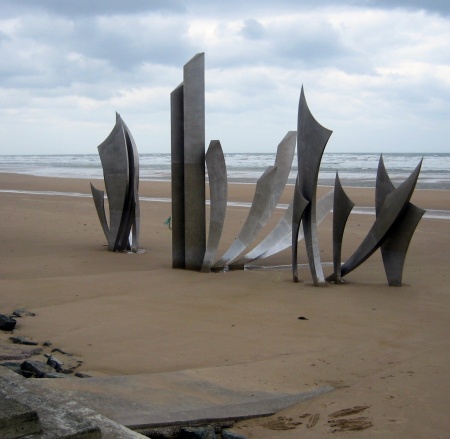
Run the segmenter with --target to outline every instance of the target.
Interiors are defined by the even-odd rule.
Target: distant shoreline
[[[0,157],[0,172],[22,174],[46,177],[96,179],[103,179],[103,173],[99,156],[95,154],[38,155],[32,156],[10,155]],[[383,155],[387,171],[395,185],[399,184],[406,179],[424,155],[424,160],[418,182],[417,189],[450,190],[450,154],[419,154],[413,153],[407,154],[393,153]],[[380,154],[362,153],[353,154],[347,153],[325,153],[322,159],[318,182],[319,186],[334,186],[335,177],[337,171],[342,184],[346,187],[374,187],[375,183]],[[273,166],[276,153],[225,153],[225,158],[229,183],[248,184],[254,184],[269,166]],[[171,181],[171,156],[167,153],[140,154],[139,167],[140,181],[158,182]],[[291,171],[288,178],[288,184],[295,184],[297,169],[297,158],[294,157]]]
[[[77,175],[45,175],[23,172],[6,171],[2,170],[0,173],[19,175],[24,175],[32,177],[41,178],[69,179],[96,180],[104,180],[102,175],[91,176]],[[426,183],[419,177],[416,187],[416,190],[427,190],[450,191],[450,181],[442,183]],[[354,179],[347,179],[340,176],[341,182],[344,188],[349,187],[357,189],[371,189],[375,188],[375,179],[366,182],[366,184],[361,184],[361,182]],[[230,184],[254,185],[258,179],[229,178],[227,183]],[[171,179],[169,178],[149,178],[141,177],[139,182],[158,183],[170,183]],[[319,187],[334,187],[334,179],[319,179],[318,184]],[[290,178],[286,185],[289,186],[294,186],[296,179]],[[394,184],[399,184],[404,180],[393,179]],[[207,176],[206,181],[208,182]]]

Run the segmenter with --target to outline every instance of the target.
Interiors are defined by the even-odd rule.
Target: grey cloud
[[[322,0],[319,2],[316,0],[303,0],[300,2],[297,0],[278,0],[276,3],[271,0],[258,0],[257,4],[238,0],[227,0],[227,7],[223,9],[223,14],[231,16],[248,15],[252,16],[252,12],[264,13],[271,12],[280,13],[288,11],[297,12],[303,9],[319,9],[327,6],[346,7],[361,7],[386,9],[401,8],[411,10],[423,10],[444,15],[450,15],[450,2],[447,0],[343,0]],[[191,0],[185,2],[187,9],[193,10],[197,13],[202,13],[206,15],[213,14],[217,11],[217,4],[214,2],[204,2],[204,0]]]
[[[447,0],[368,0],[364,1],[364,0],[357,3],[368,7],[378,7],[390,9],[395,8],[402,8],[412,10],[424,10],[436,13],[443,15],[450,15],[450,2]]]
[[[185,34],[189,26],[177,16],[170,20],[166,20],[150,15],[137,18],[128,16],[112,17],[103,20],[96,17],[88,17],[74,20],[69,18],[53,17],[43,14],[28,14],[21,17],[12,35],[1,34],[0,56],[2,60],[0,67],[0,77],[4,87],[23,87],[27,88],[66,87],[75,82],[97,82],[107,78],[136,80],[135,74],[142,65],[181,65],[196,50],[190,47]]]
[[[197,15],[205,15],[216,14],[219,9],[222,15],[234,16],[251,15],[255,12],[269,12],[298,11],[302,9],[315,9],[327,6],[373,7],[386,9],[399,8],[416,10],[420,9],[444,15],[450,15],[450,1],[444,0],[323,0],[319,3],[315,0],[302,0],[301,4],[296,0],[279,0],[275,3],[271,0],[259,0],[257,4],[235,0],[227,0],[226,5],[221,2],[206,2],[202,0],[131,0],[127,1],[121,0],[27,0],[2,0],[2,12],[4,16],[14,15],[19,10],[21,14],[31,10],[47,11],[52,14],[71,17],[82,16],[102,16],[118,14],[135,14],[151,12],[174,13],[182,14],[191,12]]]
[[[106,60],[116,68],[122,71],[132,70],[143,63],[178,65],[184,61],[185,53],[193,50],[189,45],[185,34],[188,26],[184,23],[176,20],[157,26],[153,23],[141,24],[126,20],[123,25],[130,28],[116,29],[110,26],[106,27],[99,26],[94,20],[85,21],[77,23],[73,43],[74,49],[94,58]]]
[[[244,23],[241,32],[244,37],[251,39],[260,39],[264,37],[265,35],[265,29],[263,25],[258,21],[253,19],[248,19],[244,21]]]
[[[181,12],[185,11],[184,2],[177,0],[130,0],[126,1],[122,0],[19,0],[3,0],[2,8],[6,14],[13,14],[18,11],[25,13],[31,10],[46,11],[52,14],[71,17],[78,16],[91,16],[121,14],[134,14],[144,12]]]
[[[300,30],[296,32],[292,31],[287,33],[283,33],[281,38],[279,38],[274,49],[274,53],[286,60],[295,63],[302,63],[303,65],[315,68],[319,66],[335,65],[336,61],[340,59],[344,56],[348,56],[350,52],[343,44],[340,40],[339,36],[331,29],[324,26],[308,33]]]
[[[403,107],[407,113],[410,112],[418,115],[422,114],[428,118],[432,117],[436,120],[448,121],[450,116],[450,107],[447,105],[450,100],[450,91],[448,87],[432,78],[426,77],[414,84],[406,82],[402,83],[398,83],[394,82],[385,86],[385,90],[376,90],[377,94],[383,93],[383,97],[386,102],[390,102],[399,107]]]
[[[351,48],[346,46],[338,32],[327,22],[316,21],[312,23],[300,19],[298,22],[280,26],[275,23],[270,23],[263,26],[254,19],[243,21],[243,26],[238,36],[244,37],[245,41],[234,50],[225,52],[220,51],[208,53],[208,61],[213,68],[220,68],[260,65],[271,65],[291,69],[295,68],[308,69],[313,69],[324,66],[337,67],[345,71],[370,72],[371,68],[369,61],[363,58]],[[223,41],[237,37],[224,26],[220,26],[218,34]]]

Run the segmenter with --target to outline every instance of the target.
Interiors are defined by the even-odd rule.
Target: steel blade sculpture
[[[335,283],[341,283],[341,259],[342,243],[344,231],[348,218],[354,206],[354,204],[346,194],[341,184],[338,173],[336,172],[333,211],[333,263],[335,278]]]
[[[210,142],[208,150],[206,154],[206,163],[208,172],[210,192],[210,219],[208,240],[205,254],[201,269],[202,272],[210,272],[220,241],[225,219],[227,200],[227,176],[225,159],[221,145],[218,139]]]
[[[378,184],[377,205],[377,214],[376,219],[364,240],[347,261],[340,267],[341,277],[348,274],[364,262],[379,248],[387,242],[384,252],[383,260],[389,285],[401,285],[401,277],[403,264],[412,234],[424,212],[417,208],[408,209],[410,199],[412,195],[421,169],[422,160],[410,176],[398,187],[394,188],[390,183],[381,160],[378,177],[382,181]],[[326,279],[329,281],[338,282],[339,275],[335,272]]]
[[[267,222],[272,214],[280,198],[287,181],[291,166],[295,150],[295,132],[288,132],[278,147],[274,166],[268,167],[257,183],[255,195],[247,218],[238,236],[230,247],[222,257],[214,264],[213,269],[218,270],[222,270],[231,262],[239,256],[251,243],[255,238],[257,234]]]
[[[234,242],[219,260],[214,263],[224,224],[227,200],[227,180],[225,158],[219,141],[212,141],[205,157],[204,56],[202,52],[193,58],[184,66],[184,81],[171,93],[172,175],[172,264],[174,268],[186,268],[205,272],[232,269],[242,269],[252,260],[265,258],[292,246],[292,272],[294,281],[298,282],[298,242],[304,237],[309,265],[314,285],[319,286],[325,285],[326,281],[340,283],[342,278],[356,268],[380,247],[389,285],[401,285],[403,268],[407,250],[415,229],[425,211],[409,203],[420,171],[420,164],[407,180],[396,189],[390,181],[381,158],[377,177],[376,198],[376,220],[368,234],[354,254],[342,266],[341,261],[342,242],[346,223],[354,204],[345,193],[337,173],[334,190],[316,202],[318,177],[322,156],[332,132],[318,123],[309,110],[302,85],[299,102],[297,132],[290,131],[279,144],[274,165],[267,168],[257,183],[254,197],[246,221]],[[298,162],[298,173],[294,190],[293,201],[275,227],[248,254],[244,252],[267,222],[276,207],[287,181],[295,150],[295,140],[297,140]],[[325,279],[319,249],[317,226],[331,210],[333,203],[333,273]],[[208,170],[211,200],[209,234],[206,244],[205,197],[205,158]]]
[[[316,203],[316,191],[320,164],[324,150],[332,132],[319,124],[312,115],[308,107],[302,86],[299,104],[298,117],[298,137],[297,141],[298,157],[298,176],[294,195],[293,208],[294,212],[293,219],[292,252],[293,256],[292,265],[294,283],[298,281],[297,262],[298,232],[302,221],[308,259],[313,281],[316,286],[324,285],[325,281],[321,262],[317,232]]]
[[[195,270],[200,270],[202,266],[206,249],[205,187],[205,101],[204,70],[204,53],[200,53],[195,56],[184,66],[183,81],[171,94],[171,136],[172,170],[172,268],[183,268]]]
[[[381,253],[389,286],[401,286],[404,263],[409,245],[415,230],[425,212],[425,210],[414,205],[408,201],[403,211],[389,231],[389,233],[381,245]],[[395,189],[391,181],[384,165],[383,157],[381,155],[378,168],[375,200],[376,216],[378,217],[386,199]]]
[[[261,242],[242,258],[229,265],[230,269],[242,269],[251,262],[259,259],[263,259],[278,253],[288,248],[292,245],[292,226],[293,204],[291,201],[283,216],[272,230]],[[332,209],[333,195],[333,190],[317,201],[317,224],[321,223]],[[300,241],[305,237],[301,229],[298,234],[297,240]]]
[[[112,251],[123,251],[130,250],[134,252],[138,252],[138,245],[140,222],[140,213],[138,192],[139,182],[139,158],[135,143],[129,130],[120,115],[116,113],[116,123],[112,131],[105,141],[98,146],[98,151],[103,169],[104,179],[109,209],[109,225],[107,219],[105,209],[105,194],[103,190],[96,189],[91,182],[91,190],[98,216],[108,243],[108,249]]]

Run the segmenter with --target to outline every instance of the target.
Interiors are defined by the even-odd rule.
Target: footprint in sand
[[[318,421],[319,421],[320,415],[318,414],[313,414],[315,415],[311,415],[306,425],[307,428],[309,429],[314,428]]]
[[[296,422],[291,418],[289,418],[282,416],[277,417],[277,418],[263,424],[262,423],[262,427],[272,430],[291,430],[302,424],[302,422]]]
[[[354,406],[354,407],[341,410],[334,412],[329,415],[330,420],[328,422],[333,432],[359,431],[367,429],[374,425],[368,417],[345,418],[345,417],[357,414],[366,410],[371,406]],[[346,419],[337,419],[339,418],[344,418]]]
[[[360,413],[364,411],[369,408],[371,407],[369,406],[354,406],[354,407],[341,410],[334,412],[329,415],[330,418],[338,418],[352,415]]]

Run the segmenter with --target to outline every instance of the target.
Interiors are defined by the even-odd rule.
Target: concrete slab
[[[0,437],[4,439],[13,439],[22,437],[26,435],[38,433],[41,431],[41,427],[38,416],[37,411],[11,398],[0,398]]]
[[[4,402],[12,398],[20,404],[28,406],[31,410],[36,411],[43,431],[31,437],[38,439],[62,439],[66,438],[75,439],[136,439],[145,437],[107,418],[87,407],[84,407],[65,393],[46,385],[42,379],[27,379],[8,369],[0,366],[0,401]],[[53,380],[65,381],[65,378]],[[50,378],[44,381],[52,381]]]
[[[82,405],[90,408],[113,420],[130,428],[136,429],[162,426],[225,421],[270,415],[289,406],[333,390],[330,386],[323,387],[275,391],[270,387],[256,386],[250,382],[239,386],[227,386],[223,378],[225,373],[229,373],[230,367],[219,367],[215,368],[152,374],[93,378],[40,379],[41,383],[64,392]],[[239,373],[239,367],[235,366],[235,373]]]

